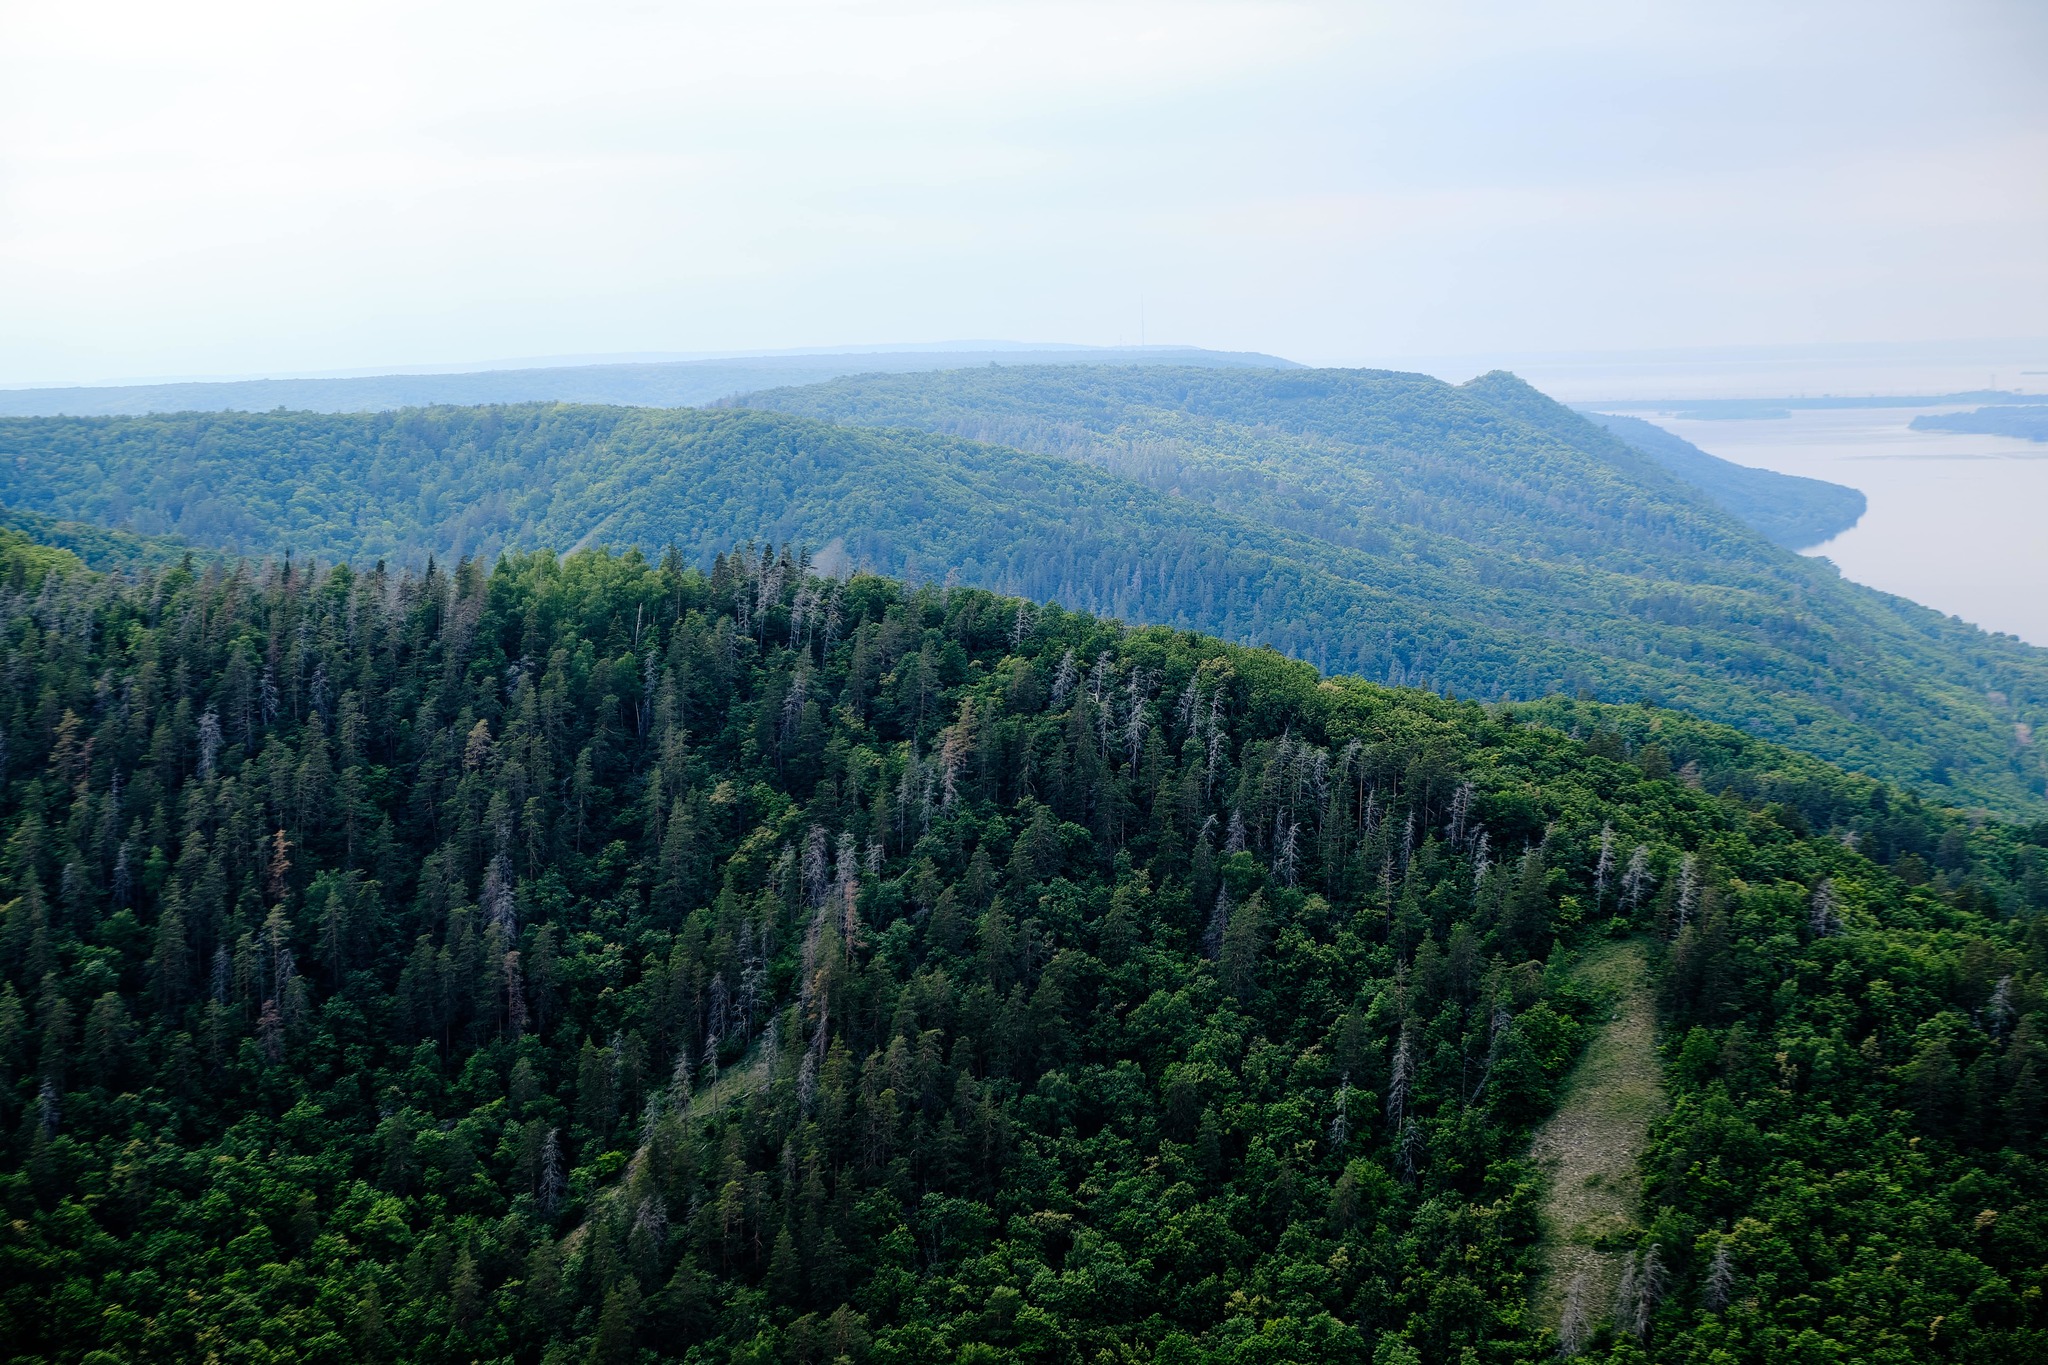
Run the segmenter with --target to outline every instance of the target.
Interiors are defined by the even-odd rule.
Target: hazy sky
[[[1181,342],[1351,363],[1419,355],[1822,341],[2035,337],[2048,330],[2048,4],[2003,2],[1614,4],[732,3],[251,4],[0,0],[0,382],[283,372],[590,352],[682,351],[963,338],[1136,342]]]

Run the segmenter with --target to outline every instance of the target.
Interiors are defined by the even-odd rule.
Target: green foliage
[[[815,577],[787,555],[719,555],[711,573],[589,551],[425,573],[171,568],[130,582],[74,569],[12,584],[1,601],[0,846],[0,1151],[0,1329],[15,1359],[572,1360],[1534,1361],[1554,1347],[1524,1316],[1538,1180],[1518,1156],[1586,1035],[1592,1003],[1570,985],[1570,944],[1618,923],[1670,936],[1664,988],[1683,1033],[1687,1095],[1659,1136],[1655,1228],[1677,1289],[1650,1304],[1659,1352],[1770,1360],[1790,1330],[1863,1341],[1813,1305],[1825,1246],[1782,1200],[1803,1156],[1808,1089],[1843,1075],[1838,1121],[1891,1139],[1831,1146],[1825,1217],[1872,1227],[1922,1164],[1997,1216],[1893,1223],[1888,1308],[1927,1359],[1990,1359],[2038,1327],[2038,1009],[2033,922],[1993,918],[1975,880],[1913,886],[1739,787],[1739,744],[1718,794],[1690,786],[1670,758],[1725,734],[1691,721],[1658,762],[1475,705],[1318,675],[1278,655],[964,591]],[[1702,1255],[1731,1238],[1740,1311],[1696,1313]],[[1962,861],[2036,857],[2039,842],[2011,829],[1962,844]]]
[[[1872,899],[1865,881],[1839,875],[1807,895],[1735,879],[1707,881],[1698,912],[1665,951],[1663,981],[1676,1098],[1645,1159],[1650,1232],[1671,1277],[1650,1331],[1668,1359],[1907,1361],[2035,1358],[2048,1338],[2033,1309],[2048,1261],[2041,1141],[2047,935],[2037,918],[2021,932],[1985,934],[1982,923],[1924,889]]]
[[[1788,475],[1719,459],[1650,421],[1626,415],[1588,412],[1586,418],[1648,456],[1685,481],[1701,489],[1732,514],[1776,544],[1795,550],[1818,545],[1857,524],[1867,508],[1867,498],[1856,489],[1815,479]]]
[[[0,528],[0,582],[15,593],[29,592],[40,588],[48,578],[68,574],[84,568],[82,561],[67,549],[43,543],[11,528]]]
[[[1944,788],[1944,800],[2038,814],[2048,769],[2014,727],[2048,714],[2048,654],[1841,579],[1829,564],[1789,554],[1744,529],[1654,459],[1502,372],[1454,388],[1420,375],[1354,371],[1231,372],[1062,370],[868,376],[747,397],[745,403],[839,421],[911,426],[1095,461],[1127,477],[1295,534],[1290,557],[1393,601],[1382,614],[1263,611],[1253,638],[1329,668],[1483,697],[1578,693],[1676,706],[1895,782]],[[1159,590],[1084,604],[1130,617],[1180,622],[1160,609],[1172,577]],[[1189,624],[1236,638],[1243,627],[1213,609]]]
[[[1672,705],[1956,801],[2011,813],[2038,811],[2048,771],[2020,725],[2048,726],[2048,662],[2040,651],[1854,585],[1755,536],[1649,458],[1505,375],[1454,388],[1422,376],[1345,371],[1018,366],[841,380],[747,400],[837,421],[923,430],[856,430],[759,412],[670,412],[542,406],[331,416],[296,413],[0,422],[0,497],[17,506],[251,554],[401,562],[556,545],[674,546],[697,565],[747,535],[811,544],[830,560],[919,580],[965,582],[1084,610],[1270,646],[1329,670],[1490,698],[1578,693]]]
[[[1654,1359],[2026,1360],[2043,1348],[2042,1324],[2028,1308],[2048,1266],[2037,1056],[2048,1014],[2042,975],[2048,959],[2048,825],[2019,829],[1928,806],[1874,782],[1673,713],[1558,701],[1514,708],[1517,717],[1576,735],[1606,761],[1667,773],[1748,812],[1751,872],[1734,872],[1718,837],[1696,845],[1692,878],[1667,872],[1646,897],[1659,930],[1661,1015],[1672,1109],[1655,1131],[1643,1172],[1648,1232],[1664,1270],[1662,1293],[1643,1305]],[[1892,879],[1807,862],[1822,836],[1892,866]]]
[[[37,544],[68,552],[85,565],[95,569],[110,570],[148,567],[160,568],[186,561],[196,551],[185,543],[167,537],[147,537],[73,521],[60,520],[18,507],[0,507],[0,529]],[[198,558],[208,557],[206,551],[197,551]]]

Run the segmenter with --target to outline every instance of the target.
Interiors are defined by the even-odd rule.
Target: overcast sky
[[[1435,355],[1846,341],[2040,337],[2048,330],[2048,7],[2034,1],[1650,4],[814,3],[193,3],[0,0],[0,382],[296,372],[562,354],[718,350],[974,338],[1204,344],[1341,364]]]

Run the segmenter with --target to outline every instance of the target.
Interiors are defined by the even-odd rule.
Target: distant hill
[[[2048,408],[1999,405],[1979,408],[1973,411],[1917,416],[1910,424],[1913,429],[2008,436],[2038,442],[2048,442]]]
[[[920,427],[1092,461],[1147,485],[1314,539],[1318,563],[1339,574],[1338,546],[1367,554],[1373,585],[1461,623],[1454,631],[1400,617],[1370,643],[1327,622],[1267,631],[1257,638],[1327,666],[1487,695],[1559,690],[1630,696],[1630,689],[1871,772],[2037,805],[2044,778],[2042,756],[2016,727],[2048,705],[2048,653],[1840,578],[1831,566],[1792,555],[1742,526],[1661,463],[1506,373],[1488,374],[1456,388],[1425,376],[1362,371],[1215,372],[1047,370],[867,377],[749,396],[739,401],[838,421]],[[1107,609],[1149,620],[1143,600],[1159,591],[1140,584]]]
[[[1584,416],[1657,461],[1680,478],[1708,493],[1717,503],[1775,543],[1795,551],[1819,544],[1857,524],[1868,506],[1863,492],[1842,485],[1745,466],[1716,457],[1653,423],[1628,415],[1585,412]]]
[[[1856,586],[1765,541],[1649,457],[1505,374],[1462,385],[1385,372],[1065,366],[988,368],[853,379],[751,396],[764,410],[667,411],[544,405],[336,415],[285,413],[0,420],[0,503],[249,554],[405,562],[551,546],[671,547],[696,564],[749,536],[811,545],[827,565],[976,585],[1081,609],[1273,646],[1331,670],[1485,698],[1574,694],[1662,701],[1887,777],[1941,788],[1950,799],[2014,811],[2039,810],[2042,762],[2013,727],[2048,724],[2048,654]]]
[[[1074,349],[939,350],[786,355],[678,362],[575,365],[453,373],[0,390],[0,415],[122,415],[190,411],[271,411],[279,408],[320,412],[378,411],[420,406],[501,404],[539,401],[657,407],[696,406],[762,387],[812,383],[849,374],[902,372],[961,367],[1093,364],[1288,368],[1296,363],[1264,354],[1168,347]]]

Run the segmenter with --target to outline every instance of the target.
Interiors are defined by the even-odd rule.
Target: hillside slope
[[[1737,464],[1714,456],[1652,422],[1627,415],[1586,412],[1585,417],[1658,462],[1680,478],[1703,491],[1733,515],[1776,544],[1795,551],[1817,545],[1856,525],[1868,506],[1861,491],[1838,484]]]
[[[786,556],[720,555],[710,573],[587,552],[427,575],[171,570],[128,584],[62,565],[0,595],[0,731],[0,1098],[0,1329],[13,1359],[482,1360],[1094,1361],[1426,1365],[1555,1359],[1556,1338],[1528,1319],[1541,1179],[1520,1157],[1594,1017],[1572,960],[1608,934],[1653,939],[1674,1104],[1656,1130],[1631,1290],[1589,1322],[1586,1346],[1676,1358],[1975,1361],[2040,1349],[2048,1232],[2041,1148],[2047,946],[2028,878],[2048,851],[2026,832],[1928,811],[1789,755],[1846,823],[1808,833],[1798,805],[1741,796],[1743,740],[1673,716],[1672,749],[1628,741],[1590,709],[1585,743],[1472,704],[1334,679],[1272,654],[962,591],[816,579]],[[1840,837],[1880,821],[1955,847],[1956,886],[1905,884]]]
[[[1486,695],[1560,689],[1652,697],[1901,781],[1929,783],[2006,810],[2038,809],[2048,765],[2014,727],[2048,711],[2048,653],[1841,579],[1830,566],[1788,553],[1740,525],[1661,464],[1507,374],[1488,374],[1456,388],[1421,375],[1309,370],[1254,375],[1047,369],[1029,374],[980,372],[863,377],[745,397],[744,403],[839,421],[934,430],[1094,462],[1137,481],[1373,557],[1408,599],[1479,625],[1522,633],[1531,658],[1574,656],[1565,670],[1493,675],[1464,665],[1461,636],[1391,638],[1379,658],[1323,654],[1321,642],[1264,635],[1262,641],[1329,665]]]
[[[873,377],[760,397],[865,423],[917,419],[935,432],[862,429],[749,410],[698,412],[540,406],[328,416],[290,413],[0,421],[0,500],[33,511],[237,550],[365,561],[589,543],[678,548],[696,564],[738,538],[798,539],[837,560],[894,574],[971,583],[1082,609],[1274,646],[1326,668],[1481,697],[1534,697],[1558,691],[1657,699],[1888,777],[1945,788],[1953,798],[2010,811],[2038,808],[2044,763],[2013,726],[2048,722],[2048,655],[1853,586],[1751,533],[1647,458],[1511,379],[1454,389],[1422,376],[1302,371],[1242,379],[1217,372],[1095,368]],[[1023,450],[961,439],[948,430],[1008,440]],[[1530,421],[1556,422],[1577,444]]]

